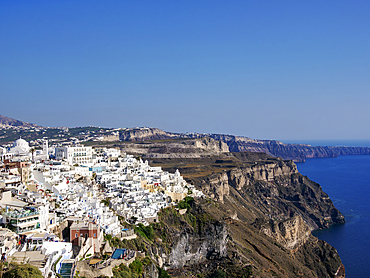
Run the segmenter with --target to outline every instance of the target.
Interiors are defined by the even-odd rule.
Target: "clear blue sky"
[[[175,132],[192,132],[227,133],[263,139],[370,139],[370,1],[177,1],[4,1],[0,1],[0,114],[21,120],[47,126],[84,126],[125,127],[148,126]]]

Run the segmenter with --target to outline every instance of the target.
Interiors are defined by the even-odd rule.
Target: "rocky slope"
[[[182,215],[172,209],[163,210],[159,216],[160,222],[153,225],[158,239],[152,243],[144,239],[147,254],[159,265],[165,268],[172,277],[213,277],[217,274],[223,273],[228,277],[271,277],[344,277],[344,268],[337,252],[332,246],[312,236],[309,229],[301,217],[297,215],[283,221],[270,220],[259,218],[253,223],[243,220],[237,211],[238,217],[231,217],[236,213],[226,209],[231,207],[225,203],[237,200],[227,197],[228,201],[222,204],[209,200],[195,200],[186,214]]]
[[[38,125],[26,122],[20,121],[15,119],[0,115],[0,126],[11,127],[39,127]]]
[[[318,184],[299,174],[295,164],[291,161],[268,157],[264,154],[242,153],[227,153],[213,158],[185,159],[154,159],[150,162],[159,165],[170,171],[179,168],[189,182],[193,183],[211,199],[196,201],[188,212],[178,222],[178,229],[173,229],[173,216],[162,217],[167,233],[172,234],[168,251],[160,256],[163,264],[173,276],[179,276],[185,273],[190,276],[205,273],[203,277],[212,277],[215,271],[221,270],[227,273],[227,277],[248,277],[252,272],[254,277],[344,277],[344,268],[337,252],[333,247],[311,235],[311,230],[325,228],[334,223],[344,223],[344,218]],[[202,269],[201,273],[196,269]]]
[[[323,192],[321,186],[298,173],[296,166],[292,161],[285,161],[281,159],[267,159],[269,160],[255,162],[252,164],[226,170],[221,173],[215,173],[205,177],[187,178],[193,183],[199,186],[205,194],[220,202],[224,202],[225,198],[230,196],[231,187],[235,189],[236,193],[246,201],[251,210],[256,215],[262,213],[264,217],[276,220],[285,220],[296,215],[300,215],[311,230],[326,228],[335,223],[344,223],[344,218],[340,212],[336,209],[327,194]]]

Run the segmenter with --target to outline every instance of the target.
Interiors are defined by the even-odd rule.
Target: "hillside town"
[[[23,263],[28,263],[39,268],[44,277],[73,277],[76,270],[76,262],[94,258],[92,266],[101,269],[123,263],[129,265],[136,256],[142,256],[139,251],[112,248],[106,239],[107,235],[128,240],[137,238],[132,225],[147,225],[158,222],[158,212],[163,208],[173,206],[186,197],[204,197],[203,193],[185,181],[178,170],[174,173],[165,172],[159,167],[153,167],[139,157],[124,153],[116,148],[97,148],[83,145],[77,139],[69,143],[49,145],[47,138],[39,139],[38,148],[33,147],[25,140],[19,137],[13,144],[0,146],[0,206],[1,210],[0,223],[0,249],[3,261]],[[106,260],[102,260],[103,255]]]

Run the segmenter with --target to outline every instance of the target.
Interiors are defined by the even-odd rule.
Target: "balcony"
[[[12,212],[7,212],[3,214],[5,216],[12,219],[18,219],[32,216],[41,214],[37,211],[33,211],[35,212],[29,211],[24,212],[10,211]]]
[[[37,217],[33,218],[31,218],[24,220],[19,221],[15,220],[11,220],[11,222],[10,222],[13,226],[18,227],[26,227],[31,225],[35,225],[39,222],[39,218]]]
[[[35,230],[40,228],[40,226],[38,222],[36,226],[34,226],[23,228],[18,228],[17,231],[19,233],[23,233],[29,231]]]

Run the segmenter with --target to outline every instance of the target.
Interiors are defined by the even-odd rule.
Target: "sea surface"
[[[346,269],[346,277],[352,278],[359,277],[370,277],[370,155],[352,155],[348,156],[340,156],[336,158],[322,158],[306,159],[306,162],[297,164],[299,172],[322,186],[323,191],[327,193],[335,205],[343,214],[346,220],[345,224],[335,225],[328,229],[314,232],[314,235],[320,239],[324,240],[336,248]],[[370,144],[362,142],[358,144],[346,142],[340,145],[359,146],[370,146]],[[338,142],[331,142],[334,144],[324,144],[318,143],[318,145],[339,145]],[[306,142],[305,143],[315,145],[314,143]]]

